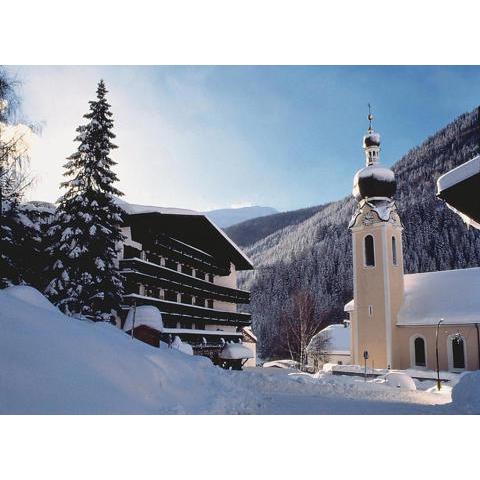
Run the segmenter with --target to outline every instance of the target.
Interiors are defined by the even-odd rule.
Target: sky
[[[15,66],[8,69],[21,83],[19,89],[24,117],[42,126],[41,133],[32,145],[30,166],[37,180],[28,197],[33,200],[55,201],[61,194],[60,185],[65,158],[76,150],[75,129],[86,120],[82,117],[88,110],[88,101],[94,99],[97,82],[103,78],[109,91],[107,96],[114,115],[117,150],[112,151],[112,158],[119,163],[115,168],[120,180],[118,186],[128,202],[203,210],[254,205],[270,206],[282,211],[316,205],[342,198],[350,193],[354,173],[365,164],[361,141],[367,127],[368,102],[372,104],[375,129],[382,134],[381,162],[389,167],[411,149],[461,114],[480,105],[480,67],[346,67],[324,66],[296,67],[128,66],[122,67],[104,66]]]

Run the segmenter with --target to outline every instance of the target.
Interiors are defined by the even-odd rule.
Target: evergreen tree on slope
[[[109,156],[111,150],[117,148],[111,141],[116,137],[112,132],[113,122],[110,107],[105,97],[107,91],[102,79],[97,87],[97,99],[90,102],[90,111],[83,117],[88,120],[87,124],[77,128],[78,134],[75,141],[81,142],[77,151],[66,160],[64,176],[70,178],[60,185],[66,189],[66,193],[59,199],[56,218],[48,232],[51,243],[49,247],[51,280],[45,293],[67,314],[81,314],[96,320],[113,320],[112,310],[118,310],[123,290],[122,278],[115,266],[118,244],[123,238],[120,228],[122,217],[122,211],[113,200],[113,195],[119,196],[124,195],[112,185],[119,179],[111,169],[116,163]]]

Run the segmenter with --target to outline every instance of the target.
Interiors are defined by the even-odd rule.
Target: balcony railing
[[[146,284],[157,287],[175,290],[181,293],[185,293],[205,298],[213,298],[218,300],[235,303],[249,303],[250,299],[250,293],[246,291],[227,287],[215,284],[168,268],[148,261],[137,258],[125,259],[120,261],[121,270],[128,276],[139,283]]]
[[[165,300],[159,298],[136,294],[128,294],[123,296],[124,301],[128,304],[123,308],[128,309],[132,304],[141,305],[156,305],[159,309],[167,321],[191,321],[193,324],[199,322],[203,324],[218,324],[236,326],[249,326],[251,323],[251,315],[247,313],[233,312],[225,311]]]

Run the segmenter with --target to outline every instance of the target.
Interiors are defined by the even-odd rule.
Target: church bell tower
[[[354,296],[354,307],[351,315],[352,325],[352,363],[364,365],[364,355],[368,357],[367,364],[376,368],[394,368],[398,362],[395,356],[395,327],[397,314],[403,300],[404,283],[403,276],[402,227],[393,199],[396,189],[396,183],[393,171],[380,165],[380,136],[372,127],[373,115],[369,113],[369,129],[362,141],[367,165],[356,173],[353,184],[353,195],[358,203],[349,225],[352,233]]]

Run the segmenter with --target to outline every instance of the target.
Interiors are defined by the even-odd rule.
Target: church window
[[[364,240],[364,248],[365,262],[365,266],[375,266],[374,240],[372,235],[367,235]]]
[[[462,337],[455,337],[451,339],[452,351],[453,369],[465,369],[465,360],[464,341]]]
[[[393,265],[397,266],[397,250],[396,237],[394,236],[392,236],[392,255]]]
[[[415,362],[415,366],[425,367],[426,365],[425,340],[421,337],[417,337],[414,341]]]

